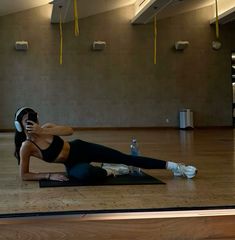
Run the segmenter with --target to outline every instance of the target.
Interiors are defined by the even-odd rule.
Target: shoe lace
[[[185,167],[187,167],[183,164],[178,164],[177,169],[177,170],[182,176],[186,176],[185,169],[186,171]]]

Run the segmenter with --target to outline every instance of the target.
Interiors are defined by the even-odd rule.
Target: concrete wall
[[[220,51],[213,51],[210,44],[215,37],[214,27],[209,26],[209,21],[213,15],[213,9],[209,7],[173,17],[158,21],[157,65],[153,65],[153,28],[152,24],[133,26],[129,23],[134,11],[133,6],[123,8],[83,19],[79,21],[80,35],[77,39],[73,33],[73,23],[64,24],[63,66],[59,66],[59,26],[50,24],[50,14],[51,6],[47,5],[27,11],[2,17],[0,17],[0,86],[1,90],[0,99],[0,129],[7,129],[12,128],[13,116],[16,109],[23,105],[32,106],[38,111],[42,122],[46,121],[67,124],[77,127],[113,127],[148,126],[178,126],[178,111],[183,108],[191,108],[194,112],[195,126],[230,126],[232,122],[232,94],[230,53],[235,47],[235,39],[234,24],[229,24],[221,27],[221,32],[223,47]],[[18,52],[13,49],[15,40],[26,40],[30,43],[28,52]],[[90,47],[93,40],[106,40],[107,48],[101,52],[91,51]],[[183,52],[176,52],[173,48],[173,43],[178,40],[188,40],[191,45]]]

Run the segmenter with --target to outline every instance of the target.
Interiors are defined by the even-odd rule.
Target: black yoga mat
[[[40,188],[47,187],[57,187],[78,186],[92,186],[113,185],[142,185],[147,184],[165,184],[164,182],[145,173],[141,176],[124,175],[113,177],[107,177],[105,180],[93,182],[88,182],[82,183],[82,182],[75,179],[71,179],[68,181],[62,181],[43,180],[39,180],[39,184]]]

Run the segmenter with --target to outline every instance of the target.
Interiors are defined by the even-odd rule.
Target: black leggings
[[[142,168],[151,169],[166,169],[166,161],[151,158],[147,157],[129,155],[105,146],[87,142],[80,140],[75,140],[70,142],[69,141],[70,147],[70,151],[69,156],[65,164],[68,176],[76,178],[80,180],[87,181],[92,181],[105,178],[107,175],[107,171],[100,167],[90,165],[91,162],[93,162],[123,164],[130,166],[134,166]]]

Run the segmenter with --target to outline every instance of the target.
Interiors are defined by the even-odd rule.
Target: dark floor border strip
[[[134,209],[116,209],[96,210],[87,210],[67,211],[58,211],[46,212],[18,213],[0,214],[0,218],[22,218],[33,217],[54,216],[62,216],[73,215],[96,214],[100,214],[121,213],[132,213],[137,212],[135,213],[148,212],[162,212],[179,211],[183,211],[204,210],[222,210],[235,209],[235,205],[230,205],[232,206],[213,206],[193,207],[182,207],[162,208],[154,208]]]

